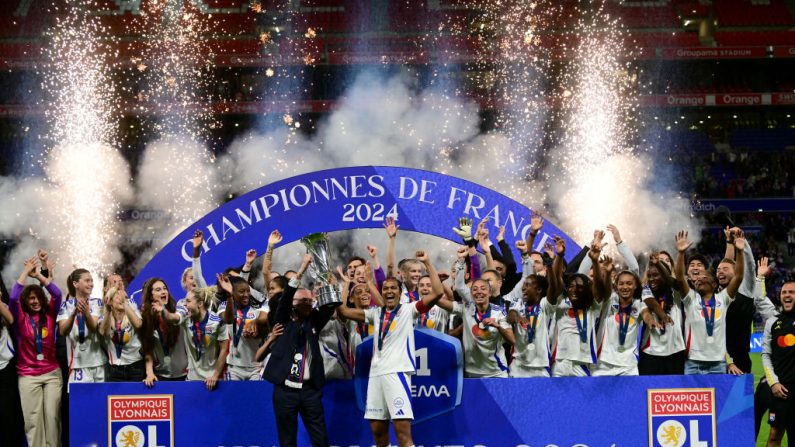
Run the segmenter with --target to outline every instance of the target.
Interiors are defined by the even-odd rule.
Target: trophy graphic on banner
[[[320,287],[317,290],[318,306],[338,306],[342,304],[340,291],[336,286],[331,284],[333,273],[331,268],[330,257],[329,242],[325,233],[313,233],[301,239],[301,241],[306,247],[308,252],[312,257],[312,262],[309,267],[308,273],[315,281],[320,283]]]

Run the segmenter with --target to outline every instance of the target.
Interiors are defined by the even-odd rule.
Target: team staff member
[[[392,420],[399,447],[409,447],[414,445],[411,434],[411,423],[413,419],[411,400],[411,375],[415,373],[414,358],[414,337],[413,326],[418,316],[428,311],[443,295],[444,291],[437,273],[425,252],[417,251],[414,258],[422,263],[432,280],[434,293],[414,302],[401,304],[401,285],[397,279],[388,276],[382,286],[382,293],[386,306],[364,310],[340,306],[337,311],[344,317],[348,319],[375,325],[373,352],[366,402],[365,416],[370,422],[371,430],[377,447],[390,446],[388,420]]]
[[[29,446],[56,447],[60,446],[60,404],[63,381],[56,357],[55,335],[57,314],[62,302],[61,292],[55,284],[37,270],[36,256],[25,261],[24,268],[10,294],[9,308],[14,320],[17,350],[17,372],[19,376],[19,389],[24,419],[25,431]],[[28,277],[35,277],[41,285],[24,285]],[[48,301],[44,292],[45,287],[52,298]]]
[[[291,279],[281,296],[277,307],[275,321],[277,325],[283,326],[283,333],[272,345],[272,352],[264,372],[263,377],[274,385],[272,398],[280,446],[292,447],[297,445],[297,419],[300,414],[310,438],[313,447],[324,447],[329,445],[322,401],[322,388],[325,382],[325,375],[318,337],[319,333],[332,316],[334,309],[329,306],[313,308],[313,297],[310,291],[299,287],[301,277],[311,262],[311,255],[306,254],[296,278]]]
[[[93,383],[105,381],[105,366],[107,362],[105,354],[101,351],[101,342],[97,331],[103,306],[102,299],[90,297],[94,284],[93,278],[90,272],[84,269],[76,269],[69,276],[69,292],[73,297],[68,299],[62,306],[58,314],[57,320],[60,336],[67,336],[67,358],[69,370],[69,383]]]
[[[762,344],[762,360],[766,378],[774,397],[770,403],[769,418],[769,423],[771,427],[767,447],[779,447],[785,431],[791,440],[795,435],[795,396],[791,393],[795,393],[795,282],[789,281],[782,286],[781,301],[782,311],[777,318],[769,318],[765,326]]]

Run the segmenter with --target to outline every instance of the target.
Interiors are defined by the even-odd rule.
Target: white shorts
[[[556,361],[552,369],[552,377],[586,377],[590,376],[590,364],[583,363],[570,360],[562,359]]]
[[[512,364],[510,371],[509,376],[513,378],[520,378],[543,377],[550,377],[549,368],[545,367],[519,367]]]
[[[68,383],[100,383],[105,381],[105,376],[106,366],[102,366],[72,369],[68,379]]]
[[[411,395],[411,375],[407,373],[392,373],[369,378],[366,401],[365,420],[413,419]]]
[[[258,381],[262,380],[260,368],[254,367],[249,368],[232,365],[227,365],[227,369],[226,376],[225,380],[232,381]]]
[[[593,377],[606,376],[637,376],[639,375],[637,366],[627,367],[629,366],[618,366],[605,363],[598,363],[591,368],[591,372]]]

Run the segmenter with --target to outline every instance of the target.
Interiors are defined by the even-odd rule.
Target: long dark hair
[[[161,316],[152,313],[153,287],[156,282],[161,282],[167,287],[166,283],[162,278],[153,277],[145,282],[142,293],[142,347],[145,354],[153,355],[154,339],[154,332],[160,325]],[[166,340],[161,340],[170,350],[175,346],[179,333],[178,327],[170,327],[165,335]],[[176,311],[176,303],[169,291],[168,298],[165,308],[172,313]]]
[[[22,309],[26,314],[31,315],[31,310],[28,303],[28,300],[31,294],[36,294],[38,297],[41,304],[41,310],[38,312],[40,319],[47,317],[49,312],[49,304],[43,289],[40,285],[26,285],[22,291],[20,297],[20,304]]]
[[[616,279],[616,286],[618,282],[618,278],[622,275],[631,275],[634,281],[635,285],[635,289],[633,292],[633,300],[640,300],[642,296],[642,290],[643,288],[641,280],[637,274],[629,270],[622,270],[617,274]]]

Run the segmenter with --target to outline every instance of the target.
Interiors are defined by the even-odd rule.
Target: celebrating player
[[[107,382],[139,382],[144,380],[146,376],[144,362],[141,350],[140,332],[143,323],[140,314],[128,297],[124,289],[120,287],[111,287],[105,295],[105,308],[102,321],[99,328],[99,333],[106,341],[105,348],[108,354],[110,367]]]
[[[102,352],[100,340],[97,333],[103,303],[101,299],[90,297],[94,284],[92,275],[86,269],[76,269],[68,277],[68,287],[71,298],[64,303],[59,312],[57,320],[60,336],[67,336],[67,359],[69,370],[68,379],[69,383],[88,383],[105,381],[105,373],[106,355]]]

